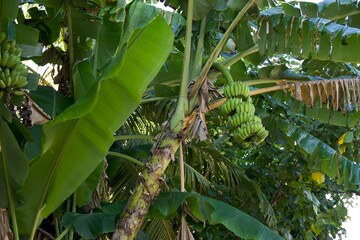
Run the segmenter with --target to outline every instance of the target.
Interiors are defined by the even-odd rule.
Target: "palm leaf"
[[[144,231],[149,238],[150,239],[172,240],[175,239],[175,233],[173,229],[171,221],[164,219],[154,219],[150,221],[144,226]]]
[[[148,25],[136,30],[129,38],[128,47],[119,56],[110,67],[107,73],[103,74],[98,85],[94,85],[78,102],[63,112],[54,120],[44,125],[42,154],[31,162],[29,174],[24,187],[28,194],[26,203],[17,209],[21,233],[30,235],[42,220],[57,208],[66,198],[70,196],[98,165],[105,156],[113,141],[113,134],[121,125],[141,101],[141,95],[148,84],[156,74],[165,60],[172,46],[172,34],[166,23],[161,18],[157,18]],[[153,34],[155,30],[158,34]],[[147,49],[146,53],[142,49]]]
[[[122,159],[113,159],[113,157],[108,159],[109,164],[109,168],[116,168],[117,170],[114,174],[109,175],[110,179],[109,185],[111,188],[111,195],[113,201],[118,201],[129,198],[131,194],[131,191],[136,185],[139,178],[138,172],[139,174],[140,169],[135,166],[129,161]]]
[[[189,146],[187,151],[185,151],[185,158],[186,162],[185,167],[185,180],[186,184],[194,188],[198,192],[204,194],[210,188],[217,188],[217,185],[228,188],[230,194],[233,194],[238,196],[242,196],[242,199],[246,198],[253,194],[258,198],[260,211],[265,217],[269,226],[274,226],[277,222],[272,208],[268,200],[257,183],[248,178],[239,165],[231,161],[207,143],[197,143]],[[170,164],[169,169],[170,173],[176,174],[176,168],[174,169]]]

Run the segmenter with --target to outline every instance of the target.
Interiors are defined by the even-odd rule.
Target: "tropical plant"
[[[359,194],[360,173],[358,160],[359,56],[355,54],[360,45],[360,10],[356,1],[294,2],[213,0],[165,1],[169,8],[160,8],[156,1],[17,1],[3,0],[0,8],[1,14],[0,31],[2,35],[0,84],[3,104],[1,108],[0,131],[1,160],[0,171],[0,202],[2,222],[0,236],[36,239],[94,239],[98,238],[127,239],[204,239],[325,239],[342,233],[341,224],[347,216],[345,205],[351,200],[351,194]],[[50,67],[51,80],[58,86],[56,91],[45,77],[24,66],[20,60],[31,60]],[[11,65],[5,54],[14,56]],[[10,213],[10,224],[5,220]]]

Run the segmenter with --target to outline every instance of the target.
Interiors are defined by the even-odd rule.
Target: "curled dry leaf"
[[[292,83],[290,89],[292,96],[302,102],[311,107],[315,105],[321,107],[325,105],[330,109],[340,110],[345,111],[351,111],[354,107],[357,112],[360,106],[360,78],[352,78],[350,79],[340,79],[322,80],[306,82],[302,82]]]

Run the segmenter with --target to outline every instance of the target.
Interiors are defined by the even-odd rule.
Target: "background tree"
[[[11,225],[2,225],[1,234],[10,236],[12,228],[15,240],[23,236],[32,239],[55,238],[59,239],[96,238],[131,239],[135,237],[147,239],[172,239],[176,236],[182,239],[282,239],[326,239],[342,233],[341,224],[347,216],[345,205],[359,191],[358,134],[358,55],[352,54],[359,49],[359,9],[355,1],[331,1],[316,3],[288,3],[268,1],[190,1],[186,2],[166,1],[175,11],[161,9],[143,1],[66,1],[20,2],[2,1],[0,28],[7,38],[1,46],[2,59],[8,42],[14,40],[21,49],[22,60],[31,59],[40,65],[53,64],[53,80],[58,86],[57,91],[46,85],[46,81],[35,73],[27,73],[26,79],[28,92],[14,84],[2,88],[4,105],[1,109],[1,187],[1,207],[10,213]],[[251,99],[244,97],[241,102],[250,101],[270,135],[261,143],[266,132],[246,138],[239,138],[237,132],[245,126],[233,127],[224,111],[231,84],[249,86]],[[7,62],[1,65],[5,75],[6,68],[13,70]],[[44,124],[30,128],[22,125]],[[116,227],[115,222],[123,210]]]

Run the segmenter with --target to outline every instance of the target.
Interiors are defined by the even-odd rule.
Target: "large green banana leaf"
[[[129,39],[126,50],[122,51],[123,57],[109,69],[108,73],[103,74],[99,82],[74,104],[63,112],[55,120],[44,125],[42,149],[40,156],[31,161],[29,174],[25,182],[24,188],[27,194],[25,204],[15,210],[18,217],[19,231],[23,234],[33,234],[40,222],[52,212],[79,187],[82,182],[90,175],[103,159],[113,141],[113,134],[123,123],[140,102],[142,94],[149,83],[155,76],[165,61],[172,47],[173,35],[170,29],[164,20],[158,17],[146,26],[135,31]]]
[[[7,208],[11,206],[19,204],[19,202],[13,199],[21,200],[21,188],[24,182],[28,172],[28,164],[26,159],[17,142],[15,137],[11,131],[9,127],[7,122],[0,115],[0,208]],[[0,111],[4,111],[2,108]]]
[[[285,53],[290,54],[296,57],[319,59],[320,60],[330,60],[340,62],[352,62],[356,63],[360,62],[360,55],[353,52],[360,52],[360,29],[333,22],[332,20],[339,19],[344,19],[345,16],[360,15],[360,9],[354,1],[351,9],[344,5],[337,6],[335,2],[326,7],[319,7],[315,4],[305,5],[293,5],[287,4],[262,11],[259,19],[258,40],[260,54],[266,54],[271,55],[277,53]],[[323,18],[316,16],[322,16]]]
[[[160,193],[155,202],[149,209],[148,217],[158,220],[171,218],[177,215],[179,207],[186,202],[188,211],[191,211],[192,216],[201,221],[206,222],[212,225],[221,224],[238,236],[244,239],[271,240],[279,240],[283,238],[257,220],[246,214],[240,210],[232,206],[218,200],[203,196],[196,193],[178,192],[168,192],[164,193]],[[88,214],[70,213],[66,213],[62,222],[67,226],[73,226],[83,237],[93,239],[104,233],[110,232],[115,230],[115,223],[114,218],[124,207],[124,203],[115,203],[108,206],[102,207],[100,212]]]
[[[309,133],[304,131],[298,127],[294,125],[290,125],[285,123],[280,123],[281,129],[291,140],[294,145],[296,142],[296,147],[307,157],[309,162],[309,166],[315,170],[319,170],[328,176],[337,180],[338,185],[343,185],[345,190],[349,190],[360,191],[360,166],[356,163],[339,154],[337,151],[319,139],[315,137]]]
[[[165,218],[176,215],[177,210],[186,200],[188,209],[190,210],[192,215],[201,221],[214,225],[221,224],[238,236],[244,239],[271,240],[284,239],[257,220],[238,209],[221,201],[200,195],[195,193],[177,192],[169,192],[167,193],[161,193],[154,204],[149,211],[150,217],[160,218]]]

